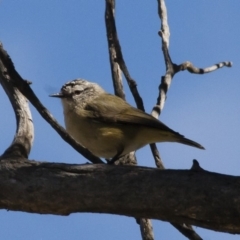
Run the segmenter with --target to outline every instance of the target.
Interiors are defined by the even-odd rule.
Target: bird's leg
[[[119,150],[118,150],[117,154],[110,160],[106,159],[109,165],[110,164],[114,164],[114,162],[115,162],[119,159],[123,152],[123,147]]]

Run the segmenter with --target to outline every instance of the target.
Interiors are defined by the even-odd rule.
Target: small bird
[[[60,92],[49,96],[61,98],[63,107],[64,117],[67,132],[78,142],[98,157],[109,159],[113,162],[123,155],[136,150],[148,144],[158,142],[176,142],[203,149],[204,147],[193,141],[174,131],[152,116],[132,106],[117,96],[109,94],[97,84],[81,79],[76,79],[63,85]]]

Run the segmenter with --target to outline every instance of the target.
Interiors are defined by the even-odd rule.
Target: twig
[[[173,77],[175,73],[175,66],[172,61],[168,50],[169,44],[170,34],[167,17],[167,11],[166,6],[164,0],[157,0],[158,4],[158,13],[161,20],[161,30],[159,31],[159,35],[162,40],[162,49],[166,67],[166,71],[165,76],[161,76],[161,83],[159,87],[159,93],[156,105],[153,107],[152,114],[155,118],[158,118],[162,111],[165,104],[167,92],[171,84]],[[198,240],[202,238],[193,230],[191,226],[183,223],[179,224],[171,223],[176,229],[189,239],[193,239]],[[164,170],[164,166],[161,159],[157,148],[155,143],[150,145],[155,161],[157,167]]]
[[[106,7],[105,18],[106,22],[107,34],[109,48],[109,52],[111,64],[111,68],[114,64],[115,63],[119,66],[123,73],[126,79],[129,86],[130,90],[133,95],[135,101],[138,108],[144,111],[144,108],[142,99],[139,94],[135,80],[131,77],[127,67],[125,63],[120,44],[118,38],[115,21],[114,13],[115,5],[115,1],[113,0],[106,0]],[[118,74],[112,74],[114,78],[118,78]],[[114,69],[112,67],[112,73]],[[119,92],[118,94],[115,95],[119,95]]]
[[[175,72],[187,70],[188,71],[191,73],[198,74],[202,74],[209,73],[225,66],[228,67],[232,67],[233,63],[231,62],[221,62],[209,67],[205,68],[198,68],[194,66],[191,62],[187,61],[179,65],[175,65]]]
[[[123,91],[122,78],[120,73],[120,69],[121,69],[127,81],[131,91],[133,95],[138,108],[144,111],[143,102],[138,92],[136,82],[131,78],[126,65],[121,51],[121,47],[118,39],[116,27],[114,14],[115,8],[115,0],[106,0],[105,21],[106,25],[107,37],[109,49],[109,56],[112,74],[112,78],[115,92],[115,94],[125,100],[125,95]],[[143,240],[153,240],[153,232],[150,219],[137,219],[137,222],[139,222],[141,232]],[[123,164],[132,165],[136,165],[137,163],[135,153],[136,152],[132,152],[117,160],[119,161],[115,162],[116,165],[125,165]]]
[[[202,240],[202,239],[193,229],[191,225],[186,224],[182,223],[184,224],[176,224],[172,223],[172,227],[173,226],[180,232],[189,239],[192,240]]]
[[[22,78],[15,69],[15,68],[12,61],[7,53],[3,48],[2,43],[0,46],[0,58],[3,63],[10,78],[13,85],[20,90],[23,95],[28,99],[40,114],[57,132],[62,138],[64,140],[68,143],[77,151],[90,161],[94,163],[103,163],[103,161],[94,155],[75,141],[65,130],[64,128],[60,126],[53,116],[50,113],[42,104],[30,87],[28,82],[22,79]]]
[[[119,54],[119,50],[118,47],[120,47],[119,41],[118,41],[115,23],[114,10],[115,12],[115,0],[106,0],[105,19],[106,28],[107,36],[107,40],[109,48],[109,56],[112,75],[112,79],[114,87],[115,94],[125,100],[125,95],[123,89],[122,78],[121,74],[120,65],[116,59],[117,59],[117,54]],[[129,156],[125,156],[119,159],[117,163],[116,164],[121,164],[131,163],[135,165],[136,161],[135,154],[129,154]]]
[[[167,18],[167,11],[166,6],[164,1],[158,0],[158,13],[161,20],[161,29],[159,32],[160,37],[161,35],[162,43],[162,49],[166,67],[166,71],[165,76],[161,76],[161,83],[159,87],[159,93],[156,104],[153,108],[152,113],[151,113],[153,117],[158,118],[160,115],[165,103],[166,99],[166,95],[171,83],[173,75],[174,75],[174,66],[168,51],[170,34]],[[150,145],[155,162],[156,166],[159,168],[164,169],[164,166],[157,148],[155,143],[154,143]]]
[[[152,152],[153,158],[154,156],[155,163],[157,167],[158,168],[163,170],[165,169],[164,165],[160,156],[160,154],[155,143],[151,144],[150,143],[150,147]]]
[[[159,35],[161,36],[162,42],[162,49],[166,67],[166,71],[165,76],[161,76],[161,83],[159,87],[159,94],[156,105],[155,105],[153,109],[152,114],[155,118],[158,118],[164,106],[166,98],[166,95],[171,83],[173,77],[175,73],[174,69],[174,65],[170,57],[168,49],[169,45],[169,41],[170,33],[167,20],[167,11],[166,6],[164,0],[158,0],[158,10],[159,16],[161,20],[161,31],[159,31]]]
[[[105,18],[105,22],[106,28],[109,51],[109,59],[111,68],[112,78],[115,94],[125,100],[125,96],[123,88],[121,72],[119,65],[116,60],[117,53],[116,52],[115,41],[114,30],[116,30],[114,19],[115,1],[113,0],[106,0]]]
[[[152,228],[152,224],[151,220],[142,218],[142,219],[139,220],[139,223],[141,227],[141,231],[142,239],[145,240],[153,240],[154,238],[154,236]],[[150,232],[149,230],[150,228]]]

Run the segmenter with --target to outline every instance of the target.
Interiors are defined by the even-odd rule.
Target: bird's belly
[[[147,129],[140,127],[142,126],[132,124],[104,123],[96,121],[90,120],[87,118],[79,117],[79,114],[77,117],[71,116],[75,113],[69,113],[65,115],[65,122],[66,128],[69,134],[78,142],[85,147],[95,155],[99,157],[108,158],[112,158],[119,154],[123,155],[140,148],[146,145],[146,144],[159,141],[159,133],[154,129]]]
[[[99,157],[108,158],[112,158],[120,152],[124,152],[126,140],[125,138],[126,136],[123,129],[110,124],[105,124],[98,122],[86,120],[80,121],[79,122],[79,118],[77,123],[72,123],[65,121],[67,131],[75,140],[85,147],[95,155]]]

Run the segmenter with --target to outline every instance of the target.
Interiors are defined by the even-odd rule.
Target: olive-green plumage
[[[164,124],[150,115],[140,110],[133,107],[120,98],[116,96],[107,93],[98,85],[81,79],[77,79],[64,85],[59,94],[51,95],[62,99],[66,129],[73,138],[97,156],[107,158],[113,158],[121,156],[138,149],[150,143],[159,142],[177,142],[204,149],[200,144],[188,139],[176,132],[172,130]]]

